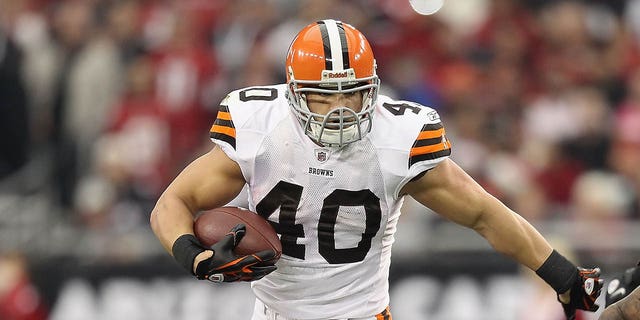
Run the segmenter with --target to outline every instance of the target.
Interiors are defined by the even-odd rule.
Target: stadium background
[[[539,228],[558,249],[583,266],[600,265],[606,278],[633,265],[640,257],[640,1],[449,0],[438,14],[424,17],[412,12],[406,0],[268,0],[175,0],[5,0],[0,2],[0,319],[244,319],[251,313],[253,300],[246,284],[213,286],[191,279],[164,253],[148,227],[148,216],[158,194],[184,165],[211,146],[207,136],[219,101],[232,88],[283,82],[283,58],[291,38],[303,25],[327,16],[349,22],[364,32],[376,52],[383,93],[435,107],[441,114],[454,147],[452,157],[490,191]],[[563,319],[553,293],[528,272],[493,252],[478,235],[440,219],[425,208],[407,200],[395,245],[391,281],[393,319],[473,320]]]

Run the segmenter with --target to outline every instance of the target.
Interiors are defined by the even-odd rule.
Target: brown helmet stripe
[[[320,27],[321,36],[323,44],[325,59],[325,69],[328,70],[333,70],[332,66],[333,62],[331,51],[331,46],[328,32],[327,27],[325,23],[325,21],[318,21],[319,29]]]
[[[343,65],[343,69],[346,70],[350,68],[349,55],[349,51],[345,32],[344,27],[342,22],[338,21],[337,23],[342,51]]]

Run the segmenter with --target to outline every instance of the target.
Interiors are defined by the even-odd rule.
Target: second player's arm
[[[629,320],[636,319],[640,318],[640,287],[638,287],[628,295],[628,296],[617,302],[607,307],[604,311],[599,318],[599,320]]]
[[[519,215],[511,210],[485,190],[455,163],[451,159],[446,159],[418,179],[407,184],[402,191],[436,212],[442,216],[458,224],[471,228],[484,237],[495,250],[511,257],[520,263],[535,271],[539,268],[550,255],[553,249],[535,228]]]

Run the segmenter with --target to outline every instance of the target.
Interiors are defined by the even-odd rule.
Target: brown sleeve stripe
[[[409,163],[409,167],[416,163],[427,160],[433,160],[441,157],[448,156],[451,154],[451,150],[449,147],[448,149],[444,149],[436,152],[430,153],[425,154],[411,157]]]
[[[450,155],[451,151],[451,145],[449,141],[446,137],[444,128],[440,122],[435,124],[428,124],[424,125],[410,151],[409,167],[418,162],[427,160],[431,160]]]
[[[440,136],[432,138],[429,138],[420,140],[416,140],[414,143],[413,148],[425,146],[429,146],[437,144],[442,142],[442,135],[440,135]]]
[[[438,123],[425,124],[421,130],[422,132],[427,131],[433,131],[438,130],[443,128],[442,122],[438,122]]]
[[[439,129],[433,130],[424,131],[424,127],[423,129],[420,133],[417,138],[417,140],[429,139],[436,138],[441,138],[444,133],[444,129],[445,128],[441,127]]]
[[[230,120],[224,120],[220,118],[217,118],[215,122],[214,121],[214,125],[225,127],[234,128],[233,122]]]
[[[224,141],[228,143],[235,149],[236,147],[236,131],[227,106],[222,105],[219,110],[215,121],[213,125],[210,130],[210,136],[212,139],[216,139]]]

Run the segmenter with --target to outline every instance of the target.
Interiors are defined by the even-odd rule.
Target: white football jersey
[[[211,130],[211,138],[232,159],[238,163],[249,187],[249,207],[270,221],[282,239],[283,255],[277,263],[278,270],[251,285],[258,299],[283,316],[298,319],[319,319],[365,317],[379,313],[389,304],[388,277],[391,249],[403,198],[398,192],[410,180],[448,157],[451,149],[438,115],[433,109],[405,101],[395,101],[385,96],[379,96],[370,133],[361,140],[341,148],[320,147],[305,135],[300,124],[291,111],[285,96],[286,85],[244,88],[233,92],[222,101],[217,118]]]

